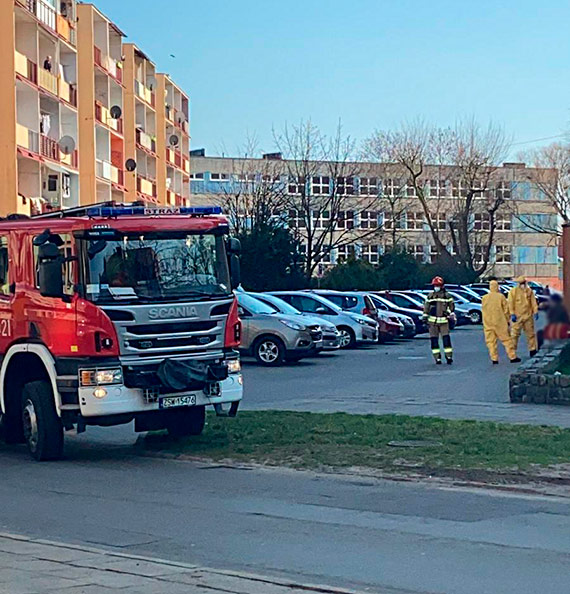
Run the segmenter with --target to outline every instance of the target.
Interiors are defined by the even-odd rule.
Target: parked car
[[[468,302],[482,304],[482,299],[480,295],[471,290],[461,289],[453,289],[453,292],[458,294],[467,300]]]
[[[301,312],[282,299],[273,295],[265,293],[247,293],[260,301],[275,307],[280,313],[285,314],[302,316],[308,324],[313,324],[320,325],[322,331],[323,351],[339,350],[340,346],[340,334],[335,325],[329,322],[323,318],[314,316]]]
[[[382,293],[372,293],[373,298],[378,308],[399,315],[403,315],[412,319],[416,329],[416,334],[421,334],[427,332],[427,326],[425,322],[422,318],[423,306],[419,306],[414,308],[410,307],[402,307],[398,306],[385,297]]]
[[[370,317],[378,323],[378,341],[383,342],[399,337],[403,334],[404,328],[400,320],[394,316],[390,316],[388,312],[380,312],[374,303],[366,292],[345,292],[321,289],[310,291],[328,299],[344,310]]]
[[[455,312],[453,312],[449,318],[450,329],[453,330],[456,326],[471,323],[467,315],[467,311],[464,311],[456,306]],[[419,304],[423,315],[424,304],[430,291],[432,290],[420,289],[418,290],[412,290],[406,291],[406,294],[413,298],[414,302]],[[426,328],[427,330],[427,323]]]
[[[482,323],[482,306],[481,302],[478,303],[472,302],[458,292],[454,290],[449,290],[448,292],[454,299],[456,308],[458,307],[462,310],[467,310],[468,316],[472,324],[478,325]]]
[[[240,318],[242,323],[241,350],[244,354],[253,355],[260,364],[266,366],[274,366],[279,365],[286,361],[294,362],[311,355],[322,348],[322,335],[320,325],[307,322],[302,316],[285,314],[280,313],[275,307],[258,300],[244,292],[236,291]]]
[[[487,287],[478,287],[470,286],[470,289],[478,294],[481,298],[490,292],[489,288]]]
[[[362,315],[344,311],[334,303],[319,295],[302,291],[277,291],[270,294],[281,298],[301,312],[317,315],[336,325],[340,333],[341,348],[351,348],[359,344],[376,342],[378,337],[378,325],[374,320]]]

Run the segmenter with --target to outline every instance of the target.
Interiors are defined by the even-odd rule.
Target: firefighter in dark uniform
[[[425,303],[423,318],[427,321],[428,325],[432,351],[436,364],[442,364],[442,359],[439,338],[441,334],[447,364],[451,365],[453,362],[453,353],[450,336],[449,319],[455,308],[453,297],[446,292],[444,285],[444,281],[442,277],[436,276],[432,281],[434,290],[429,294]]]

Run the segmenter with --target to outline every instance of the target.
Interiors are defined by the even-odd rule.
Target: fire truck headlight
[[[123,380],[122,372],[121,368],[114,368],[112,369],[84,369],[80,371],[80,380],[81,386],[95,386],[102,385],[121,384]]]
[[[240,372],[241,370],[241,363],[239,359],[232,359],[227,362],[228,370],[229,374],[235,374]]]

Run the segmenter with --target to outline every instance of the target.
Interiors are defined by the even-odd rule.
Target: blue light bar
[[[218,206],[190,207],[158,207],[130,206],[102,206],[98,207],[88,207],[85,214],[90,217],[111,217],[134,216],[151,216],[172,215],[195,216],[201,216],[218,215],[222,214],[222,209]]]

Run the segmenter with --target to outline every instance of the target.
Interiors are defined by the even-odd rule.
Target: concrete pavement
[[[377,593],[427,593],[480,594],[565,592],[570,581],[570,508],[567,500],[438,488],[423,484],[409,484],[355,477],[334,477],[302,472],[238,469],[216,465],[137,457],[128,449],[97,443],[92,438],[71,443],[67,461],[45,464],[31,462],[23,448],[0,448],[0,531],[98,548],[115,553],[153,557],[225,571],[243,571],[300,584],[310,583]]]
[[[46,593],[85,594],[156,594],[160,593],[177,594],[197,594],[202,592],[241,594],[305,594],[313,592],[323,594],[352,594],[349,590],[308,585],[298,585],[285,580],[278,580],[257,575],[201,568],[194,565],[172,562],[160,559],[117,553],[96,548],[32,539],[18,535],[0,534],[0,594],[42,594]]]
[[[271,409],[383,414],[391,413],[441,417],[453,419],[469,419],[516,423],[543,424],[570,427],[570,407],[509,403],[508,384],[510,373],[517,367],[509,363],[501,348],[501,365],[491,366],[485,345],[481,325],[458,328],[452,335],[455,353],[455,365],[437,367],[433,364],[427,336],[422,336],[414,339],[380,347],[372,347],[321,355],[317,358],[304,360],[297,364],[268,370],[249,363],[244,364],[245,393],[243,409]],[[518,353],[525,353],[526,345],[522,339]]]

